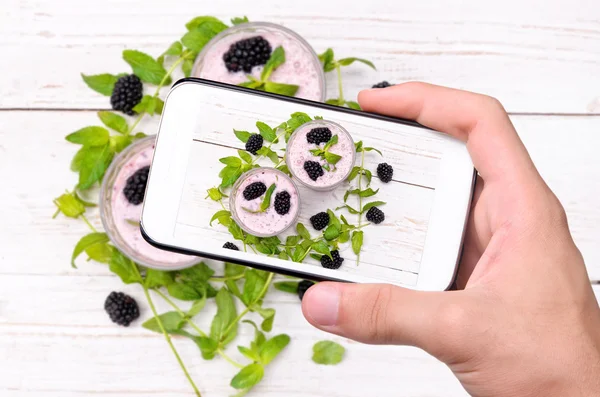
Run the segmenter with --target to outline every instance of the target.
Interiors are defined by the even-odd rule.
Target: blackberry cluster
[[[314,282],[307,280],[303,280],[299,282],[298,287],[298,295],[300,300],[304,299],[303,298],[303,297],[308,289],[315,284]]]
[[[249,138],[245,145],[245,149],[249,152],[255,155],[256,155],[258,151],[262,148],[263,144],[263,138],[261,135],[257,134],[252,134]]]
[[[265,184],[262,182],[253,182],[246,187],[243,192],[244,199],[250,201],[255,199],[261,196],[265,193],[267,189]]]
[[[114,86],[110,101],[113,110],[120,111],[130,116],[135,114],[133,108],[138,104],[139,104],[143,96],[143,85],[140,79],[135,74],[124,76],[118,79]]]
[[[322,167],[321,164],[315,161],[311,161],[309,160],[304,163],[303,167],[306,172],[311,180],[316,181],[319,177],[324,175],[324,172]]]
[[[290,194],[286,191],[282,191],[275,195],[274,206],[276,212],[280,215],[284,215],[288,213],[290,209],[291,204],[290,203],[291,198]]]
[[[338,269],[342,264],[344,260],[344,259],[340,257],[339,252],[338,250],[334,250],[330,252],[333,259],[333,261],[329,256],[325,255],[324,254],[321,258],[321,264],[324,268],[331,269]]]
[[[327,143],[332,137],[332,133],[330,129],[326,127],[318,127],[312,129],[307,133],[306,137],[308,143],[319,145],[321,143]]]
[[[382,81],[372,86],[372,88],[386,88],[394,85],[395,84],[391,84],[387,81]]]
[[[384,221],[385,217],[385,215],[379,208],[375,207],[371,207],[367,212],[366,217],[367,220],[375,224],[378,224]]]
[[[135,300],[131,297],[121,292],[111,292],[106,299],[104,307],[110,318],[115,323],[124,326],[129,326],[131,322],[138,318],[140,314],[138,306]]]
[[[330,221],[330,217],[328,213],[326,212],[320,212],[310,218],[310,221],[314,229],[318,230],[322,230],[323,229],[328,225]]]
[[[379,178],[382,182],[387,183],[391,181],[392,180],[393,172],[393,167],[390,165],[386,163],[380,163],[377,168],[377,174]]]
[[[223,248],[233,250],[239,251],[239,248],[234,244],[230,242],[226,242],[223,246]]]
[[[146,166],[139,169],[132,175],[127,179],[125,188],[123,190],[124,195],[129,202],[134,205],[138,205],[142,203],[144,198],[149,172],[150,167]]]
[[[272,49],[270,43],[260,36],[258,36],[238,41],[232,44],[227,52],[223,54],[223,58],[226,68],[231,72],[243,71],[249,74],[254,66],[263,65],[267,62],[270,57]]]

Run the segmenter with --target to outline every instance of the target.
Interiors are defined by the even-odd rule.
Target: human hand
[[[303,312],[309,322],[320,329],[366,343],[410,345],[420,347],[448,365],[468,392],[474,396],[510,397],[515,396],[591,396],[600,394],[600,312],[590,284],[582,257],[572,239],[563,208],[537,171],[501,104],[496,100],[487,96],[420,83],[407,83],[388,88],[363,91],[358,97],[363,110],[414,120],[465,141],[479,175],[466,234],[464,250],[456,283],[459,290],[443,292],[421,292],[388,285],[349,284],[324,282],[311,287],[303,298]]]

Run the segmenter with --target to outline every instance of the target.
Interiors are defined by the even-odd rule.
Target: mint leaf
[[[234,184],[237,179],[242,175],[242,171],[240,167],[226,166],[222,171],[219,176],[223,177],[222,178],[222,182],[220,186],[224,188],[228,187]]]
[[[287,165],[286,164],[282,164],[278,166],[277,165],[276,169],[286,174],[291,177],[292,176],[290,171]]]
[[[363,149],[363,142],[361,141],[355,143],[355,151],[358,153],[362,151]]]
[[[106,233],[91,233],[83,237],[82,237],[76,245],[72,254],[71,263],[72,267],[76,269],[75,259],[83,252],[90,247],[97,244],[103,244],[109,241],[108,237]]]
[[[109,143],[103,146],[91,147],[87,150],[86,157],[82,159],[80,166],[78,189],[85,190],[89,188],[97,182],[101,181],[107,168],[112,160],[114,153],[111,151]]]
[[[264,375],[264,369],[262,365],[258,363],[254,363],[247,366],[240,370],[234,377],[231,381],[231,386],[236,389],[248,389],[254,386],[259,383],[262,379]]]
[[[113,246],[108,243],[102,243],[96,244],[90,246],[85,249],[85,251],[89,258],[97,262],[106,264],[110,263],[114,249]]]
[[[305,258],[306,254],[310,247],[305,247],[301,245],[298,245],[294,250],[292,256],[291,254],[292,261],[296,262],[300,262]]]
[[[382,156],[383,156],[382,152],[379,150],[375,148],[371,147],[366,147],[363,149],[367,152],[371,151],[375,151]]]
[[[263,319],[263,321],[261,325],[262,330],[266,332],[270,332],[272,329],[273,324],[275,315],[276,313],[275,309],[269,308],[258,308],[256,309]]]
[[[332,210],[328,209],[327,212],[330,218],[330,225],[333,226],[338,229],[341,229],[341,225],[340,221],[336,215]]]
[[[246,357],[254,362],[258,362],[260,359],[260,357],[258,353],[251,349],[247,348],[243,346],[238,346],[238,350]]]
[[[352,170],[347,179],[349,182],[353,180],[358,174],[361,168],[358,166],[354,166]]]
[[[249,153],[243,150],[238,150],[238,154],[240,158],[244,161],[249,164],[252,164],[252,158]]]
[[[113,112],[107,111],[99,111],[98,115],[103,124],[108,127],[116,131],[124,134],[128,132],[128,127],[127,122],[125,118]]]
[[[334,99],[328,99],[324,102],[327,104],[337,106],[342,106],[344,102],[341,100],[336,98]]]
[[[247,16],[242,16],[244,17],[235,17],[231,19],[231,23],[234,25],[237,25],[250,22]]]
[[[310,240],[311,238],[310,233],[306,227],[301,223],[298,223],[296,226],[296,230],[299,235],[303,238],[307,240]]]
[[[285,52],[282,46],[278,46],[271,54],[269,59],[263,68],[261,75],[261,79],[264,83],[267,81],[274,70],[275,70],[286,61]]]
[[[260,121],[257,121],[256,125],[259,131],[261,136],[267,141],[270,142],[274,142],[276,138],[276,134],[274,130],[266,124]]]
[[[109,137],[109,131],[102,127],[94,126],[89,126],[81,129],[66,136],[66,140],[72,143],[79,144],[87,146],[102,146],[108,143]]]
[[[326,51],[318,56],[323,66],[325,72],[329,72],[335,69],[334,54],[333,50],[329,47]]]
[[[109,140],[109,144],[111,151],[115,153],[119,153],[133,142],[131,136],[125,135],[116,135],[114,136],[110,136]]]
[[[223,195],[219,189],[215,187],[212,188],[208,189],[207,190],[207,198],[209,198],[214,201],[220,201],[223,197]]]
[[[353,251],[357,256],[360,252],[363,244],[363,234],[364,234],[362,230],[355,230],[352,234],[352,247]]]
[[[371,202],[364,205],[363,208],[361,212],[363,213],[369,210],[370,208],[386,204],[385,202],[381,201],[373,201],[375,202]]]
[[[183,50],[183,47],[181,42],[177,41],[173,43],[170,46],[163,54],[164,55],[178,56],[182,54]]]
[[[234,277],[242,274],[248,269],[244,266],[226,262],[225,265],[225,276],[228,277]]]
[[[156,85],[163,83],[163,79],[165,79],[164,84],[170,84],[171,80],[170,77],[166,78],[167,73],[163,66],[150,56],[142,52],[134,50],[123,50],[123,59],[132,67],[134,74],[138,76],[142,81]]]
[[[218,348],[218,342],[212,338],[204,337],[197,337],[193,339],[194,341],[200,349],[202,356],[205,360],[209,360],[213,359]]]
[[[277,154],[267,146],[262,146],[257,152],[258,155],[261,155],[269,158],[275,164],[279,162],[279,158]]]
[[[193,30],[188,32],[182,37],[181,41],[185,46],[191,50],[196,52],[200,52],[203,48],[213,37],[204,30]]]
[[[119,77],[111,74],[87,75],[81,74],[84,81],[88,86],[88,87],[101,94],[107,96],[111,96],[114,88],[114,86]]]
[[[228,156],[230,157],[227,157],[219,159],[220,162],[224,164],[236,167],[241,167],[242,162],[240,158],[232,156]]]
[[[376,68],[374,64],[370,61],[365,59],[353,57],[348,57],[350,58],[345,58],[338,60],[338,63],[343,66],[347,66],[350,65],[355,62],[360,62],[367,65],[373,69],[376,70]]]
[[[253,342],[251,344],[252,350],[258,352],[258,349],[265,343],[266,339],[264,334],[253,321],[249,320],[243,320],[243,323],[247,323],[253,326],[255,330],[255,338]]]
[[[333,153],[327,152],[325,152],[324,155],[325,159],[329,164],[333,164],[334,165],[341,160],[342,156]]]
[[[344,205],[344,206],[337,207],[336,210],[345,209],[352,214],[359,214],[359,211],[356,210],[348,205]]]
[[[295,85],[266,81],[264,84],[264,91],[292,97],[298,92],[299,86]]]
[[[200,313],[205,306],[206,302],[206,294],[199,300],[194,302],[191,307],[186,313],[187,317],[191,318]]]
[[[312,244],[312,249],[317,252],[321,254],[330,256],[330,251],[328,246],[325,242],[321,240]]]
[[[351,101],[346,101],[345,103],[349,108],[357,110],[362,110],[360,106],[357,102]]]
[[[372,178],[372,174],[370,170],[363,169],[363,175],[364,175],[367,181],[367,184],[370,185]]]
[[[261,347],[259,352],[262,364],[267,365],[288,345],[290,341],[290,337],[285,334],[280,334],[266,341]]]
[[[261,298],[260,294],[264,287],[266,282],[266,280],[260,276],[256,270],[252,269],[246,272],[245,277],[246,278],[242,294],[242,300],[246,306],[250,306],[252,304],[256,302]]]
[[[132,260],[126,257],[121,253],[117,250],[113,250],[113,255],[110,261],[109,266],[110,271],[118,275],[125,284],[142,283],[137,266]]]
[[[340,234],[340,229],[337,225],[330,224],[325,231],[323,235],[326,240],[329,241],[336,239]]]
[[[152,115],[157,114],[161,114],[164,106],[164,102],[160,98],[148,95],[144,95],[141,100],[133,109],[133,111],[140,114],[145,113]]]
[[[339,138],[337,134],[335,136],[334,134],[326,144],[323,149],[325,151],[326,151],[332,146],[338,143]]]
[[[85,207],[83,203],[79,200],[71,193],[66,193],[53,200],[53,202],[66,217],[76,218],[85,212]]]
[[[264,212],[270,207],[271,203],[271,198],[274,191],[277,185],[273,183],[268,189],[266,192],[265,196],[262,203],[261,202],[260,208],[261,212]]]
[[[190,77],[194,62],[192,59],[185,59],[182,64],[182,72],[183,72],[185,77]]]
[[[159,315],[158,317],[164,328],[167,333],[174,333],[180,330],[184,323],[184,319],[178,312],[172,311]],[[153,332],[162,333],[160,326],[156,317],[155,317],[148,320],[142,324],[142,328],[143,327]]]
[[[250,132],[244,131],[239,131],[234,129],[234,133],[238,139],[244,143],[246,143],[252,134]]]
[[[79,150],[75,155],[72,160],[70,165],[70,169],[75,172],[79,171],[83,160],[87,155],[88,147],[82,146]]]
[[[201,18],[206,18],[202,20],[198,19],[190,21],[187,25],[189,31],[182,37],[181,42],[189,49],[195,52],[199,53],[208,42],[219,33],[227,28],[227,26],[216,18],[210,19],[205,19],[213,17],[200,17]]]
[[[212,322],[210,334],[211,338],[218,341],[220,346],[224,346],[232,340],[237,333],[238,324],[232,325],[237,315],[235,305],[230,293],[227,289],[223,288],[218,292],[215,300],[217,305],[217,312]]]
[[[341,244],[343,244],[349,241],[350,237],[350,233],[349,231],[345,231],[340,234],[338,241]]]
[[[146,287],[150,289],[164,286],[168,286],[174,282],[173,273],[169,272],[152,269],[148,268],[146,271],[144,284],[145,283]]]
[[[360,191],[358,193],[359,196],[364,198],[373,196],[377,194],[379,190],[380,189],[378,189],[374,191],[370,188],[368,188],[368,189]]]
[[[284,292],[295,294],[297,294],[298,290],[298,282],[282,281],[283,282],[278,282],[274,283],[274,287],[278,290]]]
[[[218,25],[220,25],[219,24],[223,26],[223,30],[227,28],[227,26],[217,18],[213,16],[199,16],[194,18],[185,25],[188,30],[192,30],[198,28],[198,27],[206,22],[214,23]]]
[[[242,230],[237,223],[231,221],[228,230],[233,237],[237,240],[244,240],[244,234]]]
[[[340,363],[342,360],[345,352],[345,348],[337,343],[332,341],[321,341],[316,343],[313,347],[313,354],[312,359],[315,363],[319,364],[328,365],[334,365]]]
[[[218,220],[221,225],[227,226],[230,224],[231,218],[231,214],[229,211],[225,210],[221,210],[214,214],[209,223],[210,227],[215,220]]]
[[[193,287],[189,285],[185,284],[178,283],[174,283],[168,285],[167,289],[170,295],[175,298],[185,301],[194,301],[202,299],[205,296],[199,292]]]

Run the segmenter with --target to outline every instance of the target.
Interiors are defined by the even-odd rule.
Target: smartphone
[[[319,281],[324,280],[364,283],[388,283],[419,290],[446,290],[454,282],[475,182],[476,172],[463,142],[413,122],[291,97],[287,97],[190,77],[173,86],[166,100],[157,136],[153,162],[150,170],[141,221],[142,234],[149,243],[159,248]]]

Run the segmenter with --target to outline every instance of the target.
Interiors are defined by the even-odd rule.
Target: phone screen
[[[196,241],[204,247],[222,248],[226,243],[249,255],[247,260],[261,262],[256,256],[267,256],[294,262],[313,269],[333,269],[341,275],[347,274],[414,286],[418,280],[445,149],[449,141],[447,136],[421,127],[373,118],[250,94],[215,88],[205,90],[193,106],[197,109],[194,130],[189,139],[183,188],[181,189],[174,230],[174,238]]]

